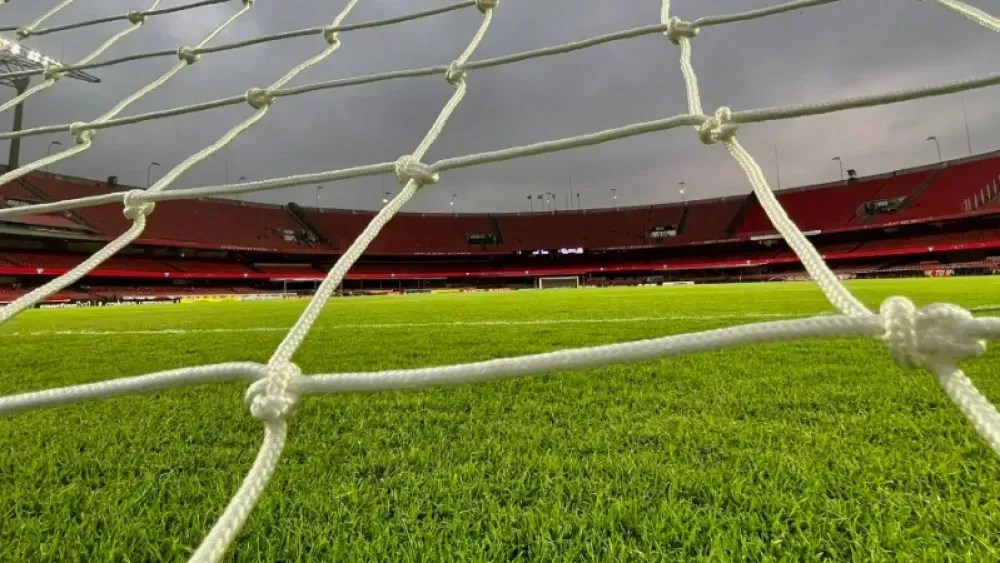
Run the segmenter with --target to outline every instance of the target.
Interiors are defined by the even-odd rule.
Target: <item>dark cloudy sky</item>
[[[963,78],[998,71],[1000,37],[932,2],[909,0],[846,0],[833,4],[756,21],[703,30],[694,43],[694,63],[700,77],[706,112],[724,104],[738,110],[834,99]],[[651,35],[570,54],[469,73],[470,92],[425,161],[572,135],[687,112],[677,48],[661,35]],[[222,183],[225,177],[259,179],[391,160],[411,152],[453,90],[440,75],[302,95],[279,100],[265,119],[223,152],[193,169],[176,183],[177,187]],[[585,149],[451,172],[416,196],[410,210],[446,210],[452,193],[457,193],[459,210],[527,210],[527,194],[567,191],[570,176],[586,207],[610,205],[609,188],[617,188],[621,205],[677,201],[677,182],[685,181],[689,199],[749,192],[745,177],[721,147],[703,146],[687,127]],[[1000,90],[993,88],[971,93],[743,128],[740,136],[774,181],[777,146],[782,187],[834,180],[840,175],[834,155],[864,175],[935,161],[935,147],[924,139],[936,134],[946,159],[968,154],[962,107],[966,101],[973,148],[978,153],[1000,149]],[[54,171],[96,178],[117,175],[124,184],[145,185],[148,162],[158,160],[162,174],[251,114],[249,106],[240,106],[99,132],[92,150],[54,166]],[[659,22],[659,0],[502,0],[491,31],[474,58],[491,57]],[[380,29],[343,33],[341,50],[297,79],[293,85],[391,70],[447,64],[465,48],[482,16],[473,8]],[[127,111],[126,115],[235,95],[267,84],[326,45],[316,36],[209,55]],[[176,58],[131,63],[95,71],[103,80],[99,86],[66,80],[29,100],[25,127],[93,119],[171,67]],[[118,43],[105,57],[193,44],[241,6],[234,0],[223,4],[150,19],[144,27]],[[215,41],[219,44],[263,34],[329,24],[347,0],[258,0],[251,11]],[[118,22],[28,40],[29,45],[68,62],[80,58],[128,23]],[[373,208],[380,203],[383,184],[394,189],[394,177],[330,184],[324,189],[324,206]],[[46,23],[56,25],[149,7],[151,0],[79,0]],[[344,23],[356,23],[447,5],[452,0],[362,0]],[[772,5],[779,0],[674,0],[674,13],[685,20]],[[0,7],[0,26],[27,24],[55,4],[57,0],[15,0]],[[315,204],[314,186],[251,196],[258,201]],[[68,134],[25,139],[22,159],[39,159],[52,139],[69,144]],[[1000,13],[998,0],[976,0],[970,3]],[[161,8],[183,4],[190,0],[163,0]]]

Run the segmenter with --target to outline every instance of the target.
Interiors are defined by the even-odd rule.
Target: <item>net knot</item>
[[[982,355],[986,350],[986,342],[969,334],[966,329],[968,322],[974,318],[968,310],[951,304],[932,304],[919,309],[910,300],[903,297],[892,297],[883,302],[880,311],[884,332],[882,337],[897,364],[904,368],[929,368],[942,365],[954,365],[957,361]]]
[[[714,116],[706,119],[698,129],[698,133],[702,142],[706,144],[714,144],[721,141],[724,142],[729,141],[734,137],[738,130],[738,125],[730,123],[731,111],[728,107],[721,107],[716,111]]]
[[[138,189],[125,192],[123,200],[124,207],[123,212],[126,218],[135,221],[141,216],[147,216],[153,212],[156,203],[144,201],[144,190]]]
[[[146,16],[145,12],[139,11],[129,11],[127,14],[127,19],[134,25],[140,25],[144,24],[146,20]]]
[[[331,26],[323,28],[322,36],[329,45],[336,45],[340,44],[339,35],[335,26]]]
[[[93,129],[89,129],[89,124],[82,122],[76,122],[70,125],[69,130],[70,134],[74,137],[75,141],[78,145],[88,144],[92,141],[95,135],[95,131]]]
[[[51,64],[44,67],[43,74],[44,80],[49,81],[55,82],[62,78],[62,77],[66,71],[59,66],[55,64]]]
[[[466,72],[459,61],[453,61],[449,66],[446,75],[446,79],[448,83],[454,86],[465,80]]]
[[[410,155],[405,155],[396,160],[395,166],[395,172],[400,184],[405,184],[411,180],[416,182],[420,187],[437,183],[440,175],[429,166],[421,162]]]
[[[674,15],[665,22],[667,28],[664,34],[674,45],[679,45],[681,37],[691,39],[698,35],[699,29],[689,22],[684,21]]]
[[[499,3],[499,0],[475,0],[476,8],[482,13],[486,13],[491,10],[496,9]]]
[[[275,98],[274,94],[268,90],[256,88],[252,88],[246,91],[245,98],[248,104],[255,109],[259,110],[270,105],[274,102]]]
[[[178,49],[177,54],[178,58],[187,64],[192,65],[200,59],[200,55],[194,51],[194,49],[188,46],[183,46]]]
[[[254,418],[267,422],[272,422],[284,420],[298,402],[300,396],[289,388],[293,380],[301,376],[301,370],[296,364],[289,362],[268,365],[268,375],[250,385],[245,394],[244,403]]]
[[[31,36],[34,32],[34,28],[29,26],[25,26],[27,27],[19,28],[15,31],[19,38],[25,39]]]

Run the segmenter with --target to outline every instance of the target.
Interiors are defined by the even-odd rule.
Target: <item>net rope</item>
[[[265,426],[262,447],[242,483],[190,560],[216,562],[225,555],[272,477],[287,438],[289,416],[303,396],[336,393],[365,392],[490,381],[563,370],[581,369],[759,344],[807,339],[863,337],[881,338],[900,367],[928,370],[993,451],[1000,455],[1000,414],[957,365],[984,354],[987,340],[1000,340],[1000,317],[977,317],[959,306],[938,303],[919,308],[903,296],[888,298],[873,312],[852,295],[782,208],[756,161],[737,139],[741,125],[894,103],[999,85],[1000,73],[914,89],[793,107],[735,111],[723,107],[705,116],[692,56],[694,40],[702,28],[754,19],[839,1],[803,0],[747,12],[686,21],[671,15],[670,0],[663,0],[659,24],[481,61],[470,60],[489,30],[499,0],[473,0],[405,16],[350,26],[341,24],[360,0],[350,0],[329,26],[283,33],[211,48],[206,45],[251,8],[254,0],[238,0],[242,6],[194,47],[171,52],[181,59],[172,69],[91,122],[44,127],[0,136],[4,138],[67,131],[75,137],[76,146],[0,176],[0,185],[89,149],[97,130],[246,102],[254,113],[210,145],[183,161],[150,188],[0,210],[0,218],[119,203],[132,226],[76,267],[0,309],[0,325],[50,295],[74,283],[141,235],[157,201],[235,194],[390,173],[396,174],[401,187],[338,260],[267,363],[235,362],[189,367],[112,380],[0,397],[0,415],[191,385],[235,381],[249,383],[244,399],[247,409]],[[704,145],[721,144],[745,173],[766,214],[839,314],[750,324],[680,335],[447,366],[359,373],[303,374],[292,359],[345,275],[382,229],[421,188],[437,183],[444,171],[586,146],[677,127],[692,127]],[[659,32],[678,48],[689,113],[582,135],[423,163],[423,159],[467,93],[468,72]],[[390,162],[239,184],[167,190],[181,175],[257,124],[280,97],[345,86],[442,73],[455,90],[414,152]],[[327,58],[340,48],[339,32],[399,23],[474,6],[482,13],[481,23],[463,52],[448,65],[365,76],[285,89],[301,72]],[[156,89],[206,53],[319,34],[327,46],[264,89],[253,89],[238,97],[123,118],[116,117],[132,103]],[[158,11],[155,0],[149,9],[127,19],[131,24],[77,66],[28,72],[49,76],[68,69],[117,64],[163,54],[141,55],[92,63],[124,34],[140,28],[145,17],[216,3],[210,0]],[[935,0],[938,4],[998,33],[998,18],[958,0]],[[50,33],[124,19],[115,16],[35,31]],[[32,30],[74,0],[64,0],[25,29]]]

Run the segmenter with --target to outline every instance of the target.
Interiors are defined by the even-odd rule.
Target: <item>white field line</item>
[[[649,316],[633,317],[585,318],[515,320],[426,322],[418,323],[374,323],[324,324],[317,326],[315,330],[348,330],[453,327],[522,326],[601,324],[621,324],[651,322],[737,320],[767,318],[789,319],[828,314],[828,312],[792,315],[781,313],[756,312],[736,314]],[[179,329],[107,330],[77,329],[61,330],[20,331],[5,333],[0,332],[0,336],[107,336],[130,335],[171,335],[286,332],[289,327],[283,326],[263,327],[201,328]],[[968,309],[972,312],[982,312],[1000,310],[1000,305],[986,305]]]
[[[563,325],[584,324],[621,324],[650,322],[731,320],[738,319],[773,318],[797,318],[811,315],[791,315],[780,313],[762,313],[755,313],[711,315],[684,315],[635,317],[546,319],[518,320],[426,322],[410,323],[379,323],[323,324],[317,326],[317,330],[349,330],[448,327],[523,326]],[[83,329],[26,331],[12,332],[0,335],[5,336],[105,336],[128,335],[171,335],[284,332],[288,330],[287,326],[275,327],[192,328],[188,329],[104,330]]]

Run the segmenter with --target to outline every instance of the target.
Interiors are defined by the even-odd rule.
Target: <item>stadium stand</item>
[[[921,191],[936,184],[940,176],[940,170],[924,170],[887,177],[879,177],[852,182],[841,182],[831,185],[783,191],[779,193],[779,200],[791,219],[801,226],[804,231],[830,231],[841,230],[852,226],[882,224],[921,215],[912,211],[919,207],[938,214],[937,206],[925,204]],[[775,232],[762,208],[754,197],[742,221],[736,230],[737,234],[749,236]],[[927,214],[928,219],[934,215]]]
[[[593,285],[688,279],[702,281],[794,279],[803,275],[792,252],[779,240],[753,194],[680,204],[528,213],[470,214],[403,213],[388,225],[344,283],[381,287],[437,286],[530,287],[537,276],[589,276]],[[841,273],[852,275],[947,272],[959,270],[996,271],[1000,249],[1000,152],[892,173],[778,192],[781,204]],[[159,203],[146,232],[128,252],[111,258],[80,282],[102,279],[96,290],[62,292],[59,299],[88,299],[141,294],[166,295],[277,290],[291,280],[316,280],[374,216],[371,211],[322,209],[205,199]],[[64,214],[36,215],[0,222],[0,286],[6,299],[78,264],[102,241],[114,237],[128,226],[119,206],[107,205]],[[38,172],[0,189],[5,206],[108,193],[128,187]]]
[[[749,202],[750,197],[741,197],[695,202],[688,205],[681,231],[675,242],[682,243],[694,243],[705,244],[728,239],[732,237],[732,226],[741,210]]]

